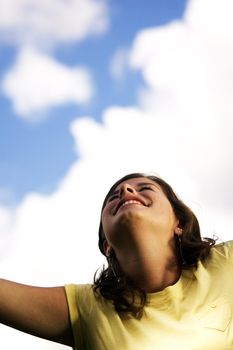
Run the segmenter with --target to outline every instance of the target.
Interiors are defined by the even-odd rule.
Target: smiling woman
[[[117,311],[128,311],[140,316],[147,299],[145,283],[140,289],[135,280],[130,278],[130,274],[124,272],[124,268],[125,264],[119,264],[119,260],[116,255],[118,251],[116,245],[113,250],[111,246],[108,242],[110,231],[107,221],[112,219],[113,227],[116,231],[118,245],[122,245],[126,246],[126,241],[129,240],[129,250],[124,254],[128,258],[132,249],[132,243],[127,234],[122,237],[124,233],[123,231],[126,224],[125,217],[132,215],[134,220],[129,220],[129,224],[133,229],[134,241],[137,230],[139,230],[138,246],[142,245],[142,240],[147,242],[154,249],[153,254],[160,256],[156,250],[159,241],[166,237],[166,233],[169,233],[172,246],[173,254],[171,254],[174,265],[181,264],[183,269],[188,269],[196,266],[199,259],[203,260],[209,255],[211,247],[215,244],[215,240],[210,238],[201,239],[199,224],[197,219],[193,212],[182,202],[174,192],[170,185],[160,178],[153,175],[149,175],[138,173],[134,173],[125,176],[116,182],[109,191],[104,201],[102,209],[102,218],[99,229],[99,247],[102,253],[107,256],[109,265],[95,281],[95,290],[100,289],[101,294],[106,298],[113,301]],[[148,241],[148,223],[153,226],[149,228],[156,242]],[[138,222],[135,217],[139,215],[146,223],[142,229]],[[161,217],[163,218],[163,223],[168,224],[173,220],[172,227],[161,228]],[[129,203],[120,216],[116,216],[120,209],[125,203]],[[132,199],[140,202],[142,206],[137,208],[130,202]],[[163,284],[153,287],[152,291],[162,290],[165,286]],[[151,218],[146,217],[145,213],[137,211],[146,208]],[[174,263],[173,255],[175,251],[177,259]],[[120,227],[122,221],[122,217],[124,217],[123,225]],[[148,248],[144,253],[148,256]],[[173,281],[177,280],[176,273]],[[155,222],[158,226],[159,221],[160,226],[156,228]],[[133,226],[136,220],[136,227]],[[127,295],[131,295],[130,299]],[[169,217],[172,218],[169,222]]]
[[[27,286],[0,279],[0,321],[5,324],[31,334],[71,346],[75,349],[91,349],[95,350],[110,349],[138,350],[165,349],[207,350],[232,349],[233,337],[232,315],[233,305],[232,291],[233,287],[233,243],[229,242],[216,245],[214,239],[201,237],[198,221],[194,214],[179,198],[168,184],[160,178],[135,172],[122,178],[112,186],[105,199],[103,205],[99,230],[99,248],[106,257],[108,264],[94,280],[94,284],[75,285],[71,284],[64,287],[42,288]]]

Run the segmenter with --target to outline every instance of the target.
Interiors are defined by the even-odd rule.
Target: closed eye
[[[151,187],[147,185],[142,187],[137,191],[140,192],[145,190],[149,190],[153,191],[155,190]]]

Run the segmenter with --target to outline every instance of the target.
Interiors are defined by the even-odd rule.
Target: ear
[[[176,233],[179,237],[180,236],[184,233],[183,232],[182,228],[181,228],[177,226],[175,229],[174,233],[175,231],[175,235]]]
[[[110,256],[113,250],[113,249],[109,244],[106,239],[103,243],[103,247],[105,254],[107,257]]]

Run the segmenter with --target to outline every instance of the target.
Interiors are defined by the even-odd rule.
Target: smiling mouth
[[[123,207],[125,207],[125,206],[134,204],[139,205],[143,205],[140,201],[134,200],[129,200],[125,201],[122,205],[121,204],[117,211]]]

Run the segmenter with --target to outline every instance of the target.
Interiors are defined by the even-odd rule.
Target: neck
[[[157,247],[157,249],[151,247],[147,249],[146,253],[141,251],[134,251],[132,248],[129,252],[122,254],[117,254],[117,258],[119,262],[121,267],[126,275],[130,277],[139,288],[149,293],[156,292],[160,291],[169,286],[177,282],[179,278],[181,273],[181,269],[175,254],[172,249],[167,249],[165,255],[164,252],[165,250],[161,247]]]

